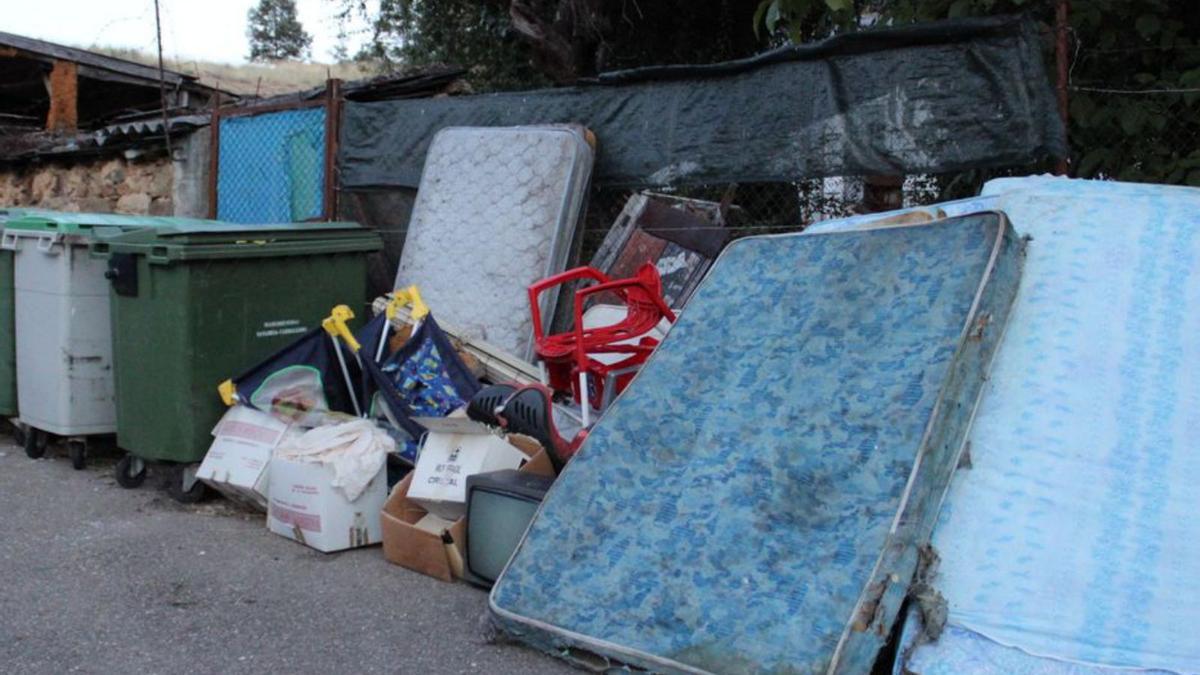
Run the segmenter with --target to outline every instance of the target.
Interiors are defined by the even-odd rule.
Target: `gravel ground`
[[[156,486],[153,474],[139,490],[122,490],[111,476],[115,457],[93,456],[87,470],[73,471],[63,449],[52,447],[44,459],[34,461],[6,440],[0,443],[0,668],[5,673],[127,672],[464,673],[575,673],[563,663],[519,646],[487,644],[481,626],[487,594],[463,583],[446,584],[385,562],[378,546],[326,555],[267,532],[261,515],[242,511],[221,499],[194,506],[178,505]]]

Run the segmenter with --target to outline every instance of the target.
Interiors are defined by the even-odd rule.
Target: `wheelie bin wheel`
[[[115,476],[117,481],[120,486],[126,489],[134,489],[140,487],[146,478],[146,467],[144,462],[131,455],[126,455],[117,464],[115,470]]]
[[[44,456],[47,443],[46,433],[31,427],[24,433],[24,448],[28,457],[32,459],[38,459]]]
[[[26,440],[26,432],[22,425],[14,422],[12,425],[12,436],[15,444],[24,447]]]
[[[72,465],[75,470],[83,470],[86,466],[86,446],[85,442],[77,440],[70,440],[67,445],[68,454],[71,461]]]
[[[185,504],[193,504],[204,500],[208,495],[207,486],[195,476],[197,465],[176,465],[172,467],[172,472],[168,485],[168,494],[178,502]]]

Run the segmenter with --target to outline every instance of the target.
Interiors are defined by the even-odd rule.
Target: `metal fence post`
[[[221,94],[218,90],[214,93],[210,125],[210,143],[208,181],[207,189],[208,195],[208,206],[207,210],[208,218],[213,219],[217,218],[217,191],[219,164],[220,130],[220,116]]]
[[[342,82],[339,78],[327,79],[325,97],[326,116],[325,123],[325,140],[323,210],[325,220],[334,220],[337,216],[337,189],[338,185],[336,167],[342,108]]]
[[[1059,111],[1064,127],[1064,132],[1066,136],[1068,156],[1059,159],[1056,165],[1056,175],[1067,175],[1070,169],[1069,156],[1070,151],[1068,83],[1069,77],[1069,0],[1057,0],[1056,6],[1055,27],[1056,38],[1055,47],[1057,78],[1057,96]]]

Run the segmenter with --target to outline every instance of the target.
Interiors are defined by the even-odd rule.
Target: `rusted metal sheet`
[[[732,235],[725,226],[721,205],[715,202],[688,199],[646,192],[631,197],[593,258],[591,265],[613,277],[630,277],[641,264],[648,262],[655,264],[663,280],[664,299],[675,308],[682,308],[699,282]],[[613,298],[602,298],[597,302],[612,302]]]
[[[334,220],[337,212],[336,206],[337,192],[336,160],[340,127],[340,115],[342,108],[342,80],[334,78],[327,81],[326,95],[324,102],[326,108],[325,125],[326,123],[325,138],[323,200],[324,220]]]

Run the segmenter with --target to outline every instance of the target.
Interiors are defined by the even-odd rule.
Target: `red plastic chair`
[[[652,263],[644,263],[632,278],[613,280],[592,267],[579,267],[537,282],[529,287],[529,293],[534,329],[536,355],[545,363],[550,387],[556,391],[571,394],[582,406],[585,427],[589,420],[589,407],[602,410],[608,398],[622,391],[659,342],[650,333],[664,318],[673,323],[677,317],[663,299],[660,274]],[[592,280],[595,284],[576,291],[574,301],[574,327],[571,332],[545,335],[538,298],[547,289],[580,279]],[[626,307],[626,316],[614,325],[585,329],[583,322],[584,304],[589,297],[602,292],[614,293]],[[591,356],[602,353],[629,354],[624,358],[610,365],[597,360]],[[611,375],[613,382],[610,393],[605,391]]]

